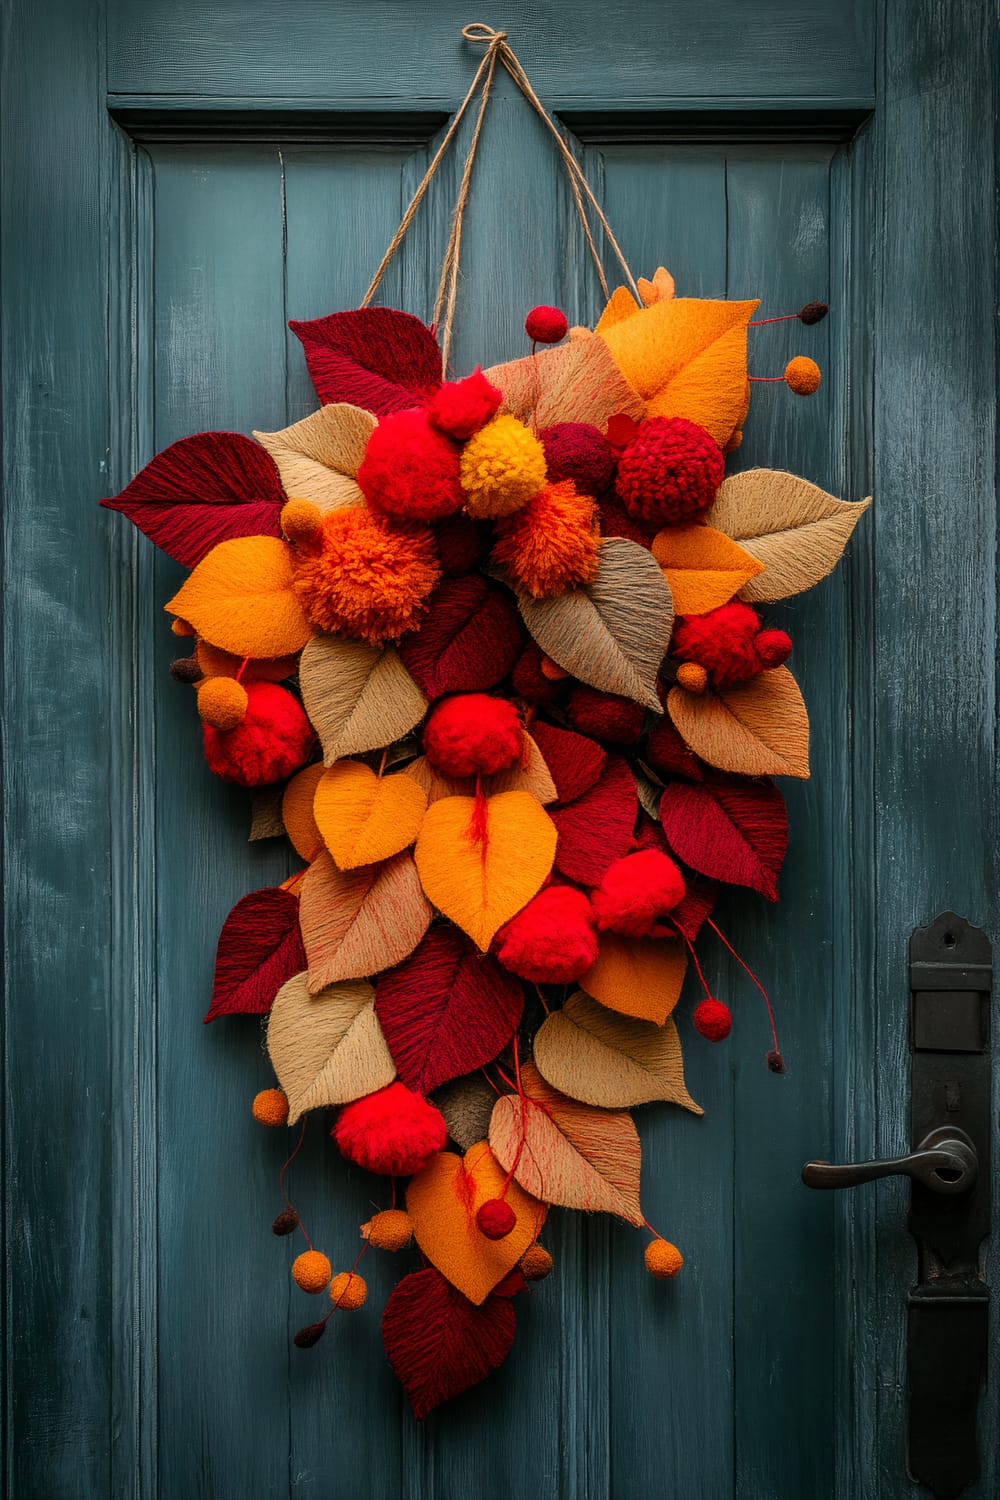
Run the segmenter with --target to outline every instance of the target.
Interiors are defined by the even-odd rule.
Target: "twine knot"
[[[463,27],[462,32],[463,40],[476,43],[483,42],[488,43],[490,47],[497,47],[507,39],[507,33],[493,28],[485,23],[471,23]]]

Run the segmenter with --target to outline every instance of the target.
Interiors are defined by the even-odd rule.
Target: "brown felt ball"
[[[196,683],[201,680],[204,675],[201,666],[194,656],[179,658],[172,662],[169,669],[170,675],[173,680],[181,683],[190,684]]]
[[[521,1258],[520,1265],[523,1274],[528,1281],[538,1281],[543,1279],[550,1273],[553,1263],[551,1254],[541,1245],[536,1243],[530,1247]]]
[[[301,1289],[311,1294],[319,1294],[329,1284],[331,1277],[331,1265],[329,1259],[323,1254],[314,1250],[308,1250],[299,1255],[292,1264],[292,1278]]]
[[[651,1275],[659,1279],[667,1279],[675,1277],[683,1267],[683,1257],[677,1247],[661,1238],[656,1238],[645,1248],[645,1267]]]
[[[330,1284],[330,1298],[336,1308],[347,1311],[356,1310],[365,1304],[367,1293],[367,1287],[363,1278],[355,1272],[341,1272],[336,1275]]]
[[[299,1215],[294,1209],[290,1208],[278,1214],[272,1222],[272,1233],[279,1237],[286,1236],[294,1231],[299,1225]]]
[[[326,1329],[326,1318],[316,1323],[304,1327],[295,1334],[293,1341],[296,1347],[304,1349],[314,1346],[322,1337]]]
[[[810,395],[817,390],[821,382],[821,372],[816,362],[806,356],[798,356],[789,361],[785,369],[784,376],[786,383],[793,392],[802,396]]]
[[[375,1214],[371,1219],[361,1226],[362,1235],[376,1248],[388,1251],[397,1251],[404,1248],[411,1240],[413,1232],[412,1222],[405,1210],[389,1209]]]
[[[275,1127],[283,1126],[287,1123],[289,1111],[288,1099],[282,1090],[275,1088],[268,1088],[257,1093],[253,1099],[252,1108],[253,1117],[259,1124]]]

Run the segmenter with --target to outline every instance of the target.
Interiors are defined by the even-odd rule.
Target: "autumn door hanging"
[[[579,166],[546,113],[502,34],[474,26],[465,35],[487,46],[474,80],[359,309],[294,323],[321,406],[280,433],[201,433],[166,448],[109,505],[192,573],[166,608],[194,652],[173,663],[172,677],[193,687],[209,768],[254,793],[254,837],[286,835],[304,866],[281,886],[247,894],[224,921],[207,1019],[264,1016],[277,1085],[253,1099],[254,1118],[273,1127],[297,1126],[272,1231],[305,1239],[290,1273],[327,1311],[294,1335],[300,1349],[316,1345],[330,1320],[365,1306],[364,1255],[400,1251],[405,1268],[381,1315],[385,1351],[419,1418],[502,1363],[515,1337],[515,1298],[553,1266],[542,1232],[551,1207],[613,1213],[646,1233],[645,1264],[655,1278],[677,1275],[682,1252],[648,1225],[639,1202],[640,1142],[631,1109],[660,1100],[701,1114],[685,1087],[675,1009],[689,963],[704,994],[682,1026],[718,1043],[730,1034],[730,1008],[703,985],[700,941],[727,943],[711,916],[719,885],[739,885],[775,901],[788,824],[775,777],[808,775],[808,722],[784,631],[768,627],[760,607],[807,589],[832,571],[862,511],[779,469],[724,476],[724,456],[738,447],[752,392],[745,351],[758,303],[683,298],[664,269],[635,281]],[[552,306],[527,313],[525,356],[488,370],[453,371],[448,360],[464,217],[480,133],[497,65],[504,67],[550,130],[607,300],[595,328],[574,327]],[[431,324],[370,302],[472,101],[479,102]],[[381,1176],[383,1208],[362,1225],[355,1264],[334,1268],[287,1195],[308,1115],[349,1161]],[[800,356],[783,377],[801,395],[820,384],[818,366]],[[609,293],[596,236],[620,260],[627,284]],[[812,303],[793,316],[815,324],[827,309]],[[773,1025],[768,1067],[783,1070]],[[682,1239],[683,1202],[667,1232]]]

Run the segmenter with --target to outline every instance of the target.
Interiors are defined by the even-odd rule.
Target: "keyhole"
[[[942,1182],[955,1183],[960,1181],[964,1175],[963,1170],[955,1168],[935,1168],[935,1174]]]
[[[952,949],[957,945],[957,939],[954,933],[949,928],[943,935],[942,941],[945,948]]]

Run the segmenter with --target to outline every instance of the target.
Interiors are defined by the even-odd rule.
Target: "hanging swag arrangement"
[[[285,834],[305,867],[280,886],[243,896],[222,926],[207,1018],[263,1015],[277,1084],[252,1100],[258,1122],[285,1128],[318,1114],[349,1162],[390,1179],[387,1206],[362,1225],[358,1260],[336,1274],[285,1195],[273,1232],[306,1236],[291,1275],[305,1293],[328,1295],[329,1311],[294,1336],[300,1349],[318,1342],[331,1315],[364,1306],[363,1254],[415,1249],[420,1259],[390,1294],[381,1323],[386,1352],[419,1418],[501,1365],[515,1337],[514,1298],[553,1264],[540,1239],[550,1207],[607,1212],[651,1233],[644,1260],[653,1277],[676,1276],[682,1253],[651,1229],[640,1205],[640,1142],[631,1109],[658,1100],[701,1114],[685,1086],[675,1009],[689,961],[705,995],[693,1009],[693,1029],[714,1043],[730,1034],[730,1009],[706,988],[695,945],[704,927],[726,942],[711,916],[719,884],[745,887],[775,901],[788,824],[775,777],[808,777],[808,723],[785,632],[767,626],[759,607],[806,590],[833,570],[862,511],[779,469],[723,475],[748,413],[747,333],[759,303],[680,298],[666,269],[634,283],[591,191],[501,33],[466,28],[489,49],[360,309],[295,323],[321,407],[283,432],[199,433],[160,452],[109,505],[192,572],[167,607],[175,634],[195,642],[171,673],[195,692],[209,768],[254,793],[253,838]],[[462,221],[479,130],[497,63],[505,67],[553,134],[606,292],[587,212],[595,214],[627,274],[591,330],[544,306],[527,314],[525,357],[452,379],[448,359]],[[455,213],[432,327],[370,299],[477,89],[481,103]],[[801,395],[820,384],[813,360],[794,358],[783,377]],[[815,324],[827,310],[814,302],[794,317]],[[768,1067],[783,1072],[773,1021]]]

